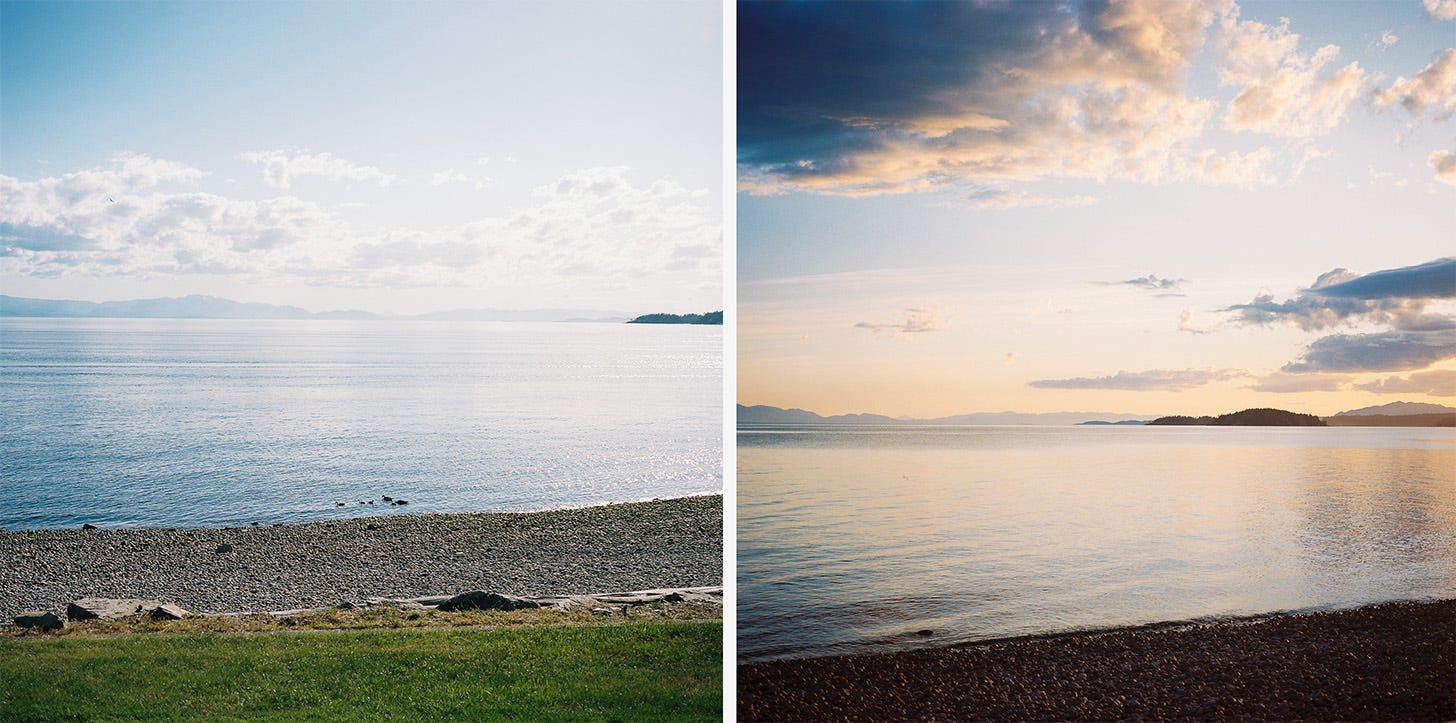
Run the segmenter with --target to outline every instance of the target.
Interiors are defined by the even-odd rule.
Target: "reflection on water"
[[[1291,428],[1008,428],[740,428],[738,456],[739,660],[869,651],[1118,625],[1456,595],[1456,431],[1439,429]]]

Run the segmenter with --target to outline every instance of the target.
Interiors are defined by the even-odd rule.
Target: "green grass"
[[[720,720],[722,697],[722,623],[716,622],[647,622],[600,626],[544,626],[492,629],[382,629],[296,633],[222,634],[203,633],[14,638],[0,640],[0,717],[7,720],[160,719],[501,720]]]

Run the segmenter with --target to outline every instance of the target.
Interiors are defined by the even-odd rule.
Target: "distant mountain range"
[[[629,318],[620,312],[576,309],[533,309],[529,310],[463,309],[408,316],[389,316],[354,310],[315,312],[292,306],[239,302],[211,296],[193,295],[184,297],[105,302],[36,299],[0,295],[0,317],[87,318],[189,318],[212,319],[338,319],[373,320],[377,319],[463,321],[525,321],[544,322],[569,321],[623,323]]]
[[[1086,423],[1119,424],[1141,423],[1142,419],[1136,415],[1096,412],[1024,413],[1012,412],[975,413],[928,419],[900,418],[874,414],[850,414],[825,417],[802,409],[785,409],[763,405],[747,406],[739,404],[737,408],[737,421],[741,424],[906,424],[929,425],[1073,425]]]
[[[1450,407],[1437,404],[1398,401],[1383,405],[1375,406],[1340,412],[1332,416],[1339,417],[1377,415],[1394,416],[1423,414],[1456,413],[1456,407]]]
[[[764,405],[747,406],[740,404],[737,408],[737,423],[750,425],[813,424],[946,425],[999,425],[1008,426],[1031,425],[1105,425],[1132,426],[1149,424],[1146,416],[1096,412],[1026,413],[1009,412],[964,414],[930,419],[900,418],[874,414],[853,414],[824,416],[801,409],[785,409]],[[1390,404],[1347,411],[1322,419],[1329,426],[1456,426],[1456,408],[1424,403],[1395,402]],[[1247,410],[1243,413],[1225,415],[1227,420],[1219,424],[1239,425],[1268,423],[1267,419],[1246,412],[1278,412],[1274,416],[1290,418],[1278,423],[1289,424],[1296,418],[1303,423],[1318,423],[1321,418],[1277,410]],[[1198,418],[1188,417],[1187,424],[1214,424],[1217,417]]]

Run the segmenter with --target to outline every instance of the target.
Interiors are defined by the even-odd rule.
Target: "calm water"
[[[0,529],[73,527],[88,522],[106,527],[215,526],[410,512],[544,509],[721,491],[722,327],[598,324],[82,319],[0,319]],[[383,495],[410,500],[406,509],[356,504]]]
[[[1130,624],[1357,605],[1379,601],[1456,596],[1456,429],[1365,428],[1059,427],[795,427],[738,429],[738,648],[740,661],[886,650]]]

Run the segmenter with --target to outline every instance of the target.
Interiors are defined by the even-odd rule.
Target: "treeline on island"
[[[723,310],[700,314],[679,314],[656,313],[639,316],[626,323],[651,324],[690,324],[723,325]]]
[[[1193,417],[1176,415],[1158,418],[1151,421],[1148,425],[1192,425],[1215,426],[1328,426],[1326,422],[1317,416],[1269,408],[1253,408],[1214,417],[1208,416]]]

